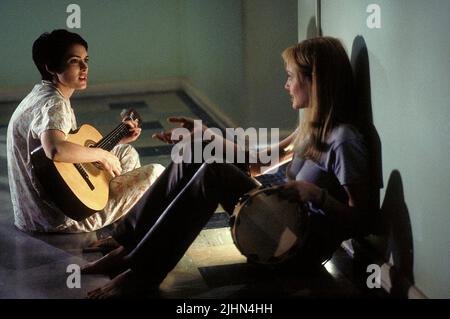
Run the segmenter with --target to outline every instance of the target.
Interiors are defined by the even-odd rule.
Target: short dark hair
[[[83,46],[88,50],[88,44],[81,36],[63,29],[53,30],[51,33],[46,32],[40,35],[33,44],[32,53],[33,60],[40,73],[43,80],[52,80],[52,75],[47,71],[45,66],[47,65],[48,69],[59,73],[64,70],[64,64],[67,52],[72,45],[79,44]]]

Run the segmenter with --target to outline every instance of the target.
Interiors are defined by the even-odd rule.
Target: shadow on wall
[[[354,40],[352,45],[351,62],[354,73],[355,82],[356,102],[358,112],[355,117],[358,128],[365,138],[368,147],[369,157],[370,185],[371,201],[370,206],[375,211],[379,211],[380,195],[380,190],[383,186],[382,171],[381,142],[377,131],[373,123],[370,77],[370,70],[368,52],[364,38],[358,35]],[[377,225],[372,231],[377,231]]]
[[[399,170],[393,170],[390,175],[383,203],[381,209],[383,225],[383,232],[380,236],[381,252],[384,252],[384,259],[393,265],[389,274],[392,287],[391,294],[400,297],[407,297],[410,286],[414,284],[413,265],[413,240],[412,236],[411,223],[407,206],[404,199],[404,194],[402,180]]]
[[[390,270],[391,294],[397,297],[407,297],[409,287],[414,284],[413,271],[413,246],[411,225],[408,210],[404,200],[403,186],[400,171],[394,170],[390,176],[381,208],[373,221],[374,225],[372,232],[376,236],[370,236],[355,246],[367,244],[371,247],[365,247],[381,256],[384,261],[390,262],[393,266]],[[360,111],[357,115],[360,130],[364,135],[368,145],[370,157],[371,187],[372,203],[378,212],[380,200],[379,190],[383,187],[382,172],[381,142],[373,121],[371,95],[370,74],[369,57],[366,42],[362,36],[356,36],[353,42],[351,56],[351,61],[355,76],[356,101]],[[355,251],[355,258],[357,258],[358,251]]]
[[[307,28],[306,40],[307,39],[313,38],[318,36],[318,32],[317,28],[316,17],[314,16],[312,16],[309,21]]]

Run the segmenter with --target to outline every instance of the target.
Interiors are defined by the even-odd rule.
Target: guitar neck
[[[96,147],[101,148],[108,151],[111,151],[114,147],[123,137],[127,135],[129,131],[128,126],[124,123],[120,123],[114,130],[99,141],[95,146]]]

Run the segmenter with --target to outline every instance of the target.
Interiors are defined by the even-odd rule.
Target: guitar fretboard
[[[101,148],[108,151],[111,151],[114,147],[123,137],[127,135],[129,131],[128,126],[124,123],[122,123],[116,127],[113,131],[99,141],[95,146],[96,147]]]

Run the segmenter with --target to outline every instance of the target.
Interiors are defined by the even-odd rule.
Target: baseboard
[[[212,101],[204,94],[186,79],[182,77],[175,77],[173,78],[169,78],[157,80],[133,82],[97,84],[90,86],[88,90],[77,92],[76,98],[80,98],[100,96],[132,94],[155,92],[159,93],[182,90],[196,103],[212,117],[218,123],[226,127],[234,127],[234,122],[223,112],[219,106]]]
[[[4,103],[17,102],[21,101],[32,89],[34,85],[30,86],[24,86],[12,88],[0,88],[0,103]]]
[[[222,111],[221,107],[212,101],[189,81],[186,79],[181,79],[181,88],[200,106],[217,122],[228,128],[234,128],[238,127],[237,123]],[[279,131],[280,139],[284,138],[288,136],[292,133],[292,130],[283,129]]]
[[[223,112],[221,108],[185,78],[179,77],[144,81],[126,82],[95,83],[89,85],[87,90],[81,91],[77,91],[71,99],[79,99],[102,96],[107,96],[156,92],[163,92],[183,90],[216,121],[226,127],[236,127],[235,122]],[[0,102],[17,102],[23,99],[31,90],[33,86],[22,86],[13,88],[0,88]]]
[[[391,273],[395,271],[394,266],[388,261],[381,260],[379,256],[375,253],[373,248],[368,247],[367,243],[358,242],[357,247],[355,247],[355,240],[345,240],[341,245],[345,252],[352,258],[354,258],[356,249],[359,253],[363,253],[367,257],[368,257],[371,263],[381,265],[381,286],[387,293],[391,293],[393,288],[393,284],[391,278]],[[427,299],[427,296],[424,294],[415,286],[404,276],[400,273],[396,272],[396,277],[398,278],[395,283],[403,286],[399,288],[403,291],[407,291],[406,296],[409,299]]]
[[[181,87],[184,91],[196,103],[201,107],[217,122],[225,127],[237,127],[236,123],[227,115],[223,112],[222,108],[205,95],[204,93],[193,85],[190,81],[185,78],[181,79]]]
[[[96,97],[99,96],[108,96],[128,94],[135,94],[153,92],[158,92],[175,91],[181,89],[181,79],[176,77],[172,78],[167,78],[144,81],[124,82],[94,83],[89,85],[87,90],[78,91],[73,95],[72,99]],[[22,100],[31,90],[34,85],[30,86],[24,86],[12,88],[0,88],[0,102],[13,102]]]
[[[101,96],[126,95],[127,94],[136,94],[153,92],[158,93],[180,90],[181,86],[180,78],[175,77],[173,78],[168,78],[144,81],[126,82],[117,82],[93,84],[89,86],[87,90],[76,92],[73,98],[85,98]]]
[[[233,128],[238,126],[235,121],[224,112],[220,106],[213,101],[187,79],[182,77],[168,78],[144,81],[126,82],[95,83],[89,85],[88,89],[83,91],[77,91],[72,98],[73,100],[87,98],[102,96],[108,96],[145,93],[153,92],[158,93],[182,90],[196,103],[204,110],[220,125],[227,128]],[[18,102],[24,98],[30,91],[32,87],[25,86],[10,89],[0,88],[0,102]],[[284,138],[293,132],[290,130],[279,130],[280,138]]]

